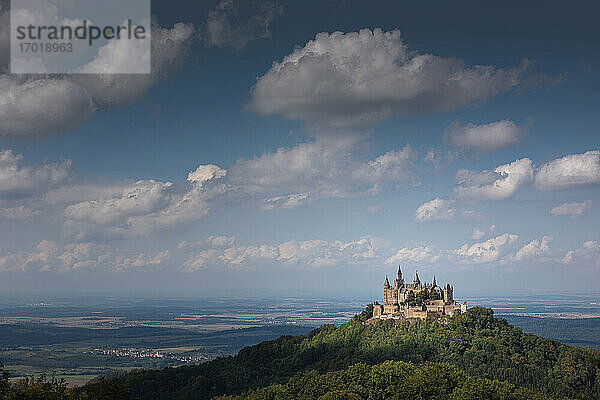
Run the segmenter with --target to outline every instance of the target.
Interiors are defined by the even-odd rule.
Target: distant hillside
[[[492,309],[474,307],[464,314],[455,316],[447,325],[436,322],[418,322],[412,325],[390,321],[381,321],[374,325],[362,324],[372,313],[370,306],[364,312],[341,326],[326,325],[304,336],[283,336],[278,339],[242,349],[236,356],[218,359],[200,365],[165,369],[160,371],[143,371],[110,377],[116,382],[125,384],[131,388],[134,395],[147,400],[170,399],[205,399],[224,394],[238,394],[273,384],[285,384],[296,374],[312,370],[320,374],[345,369],[356,363],[374,365],[390,360],[409,362],[418,365],[428,362],[451,364],[471,377],[505,381],[511,384],[561,398],[584,399],[600,399],[600,352],[575,347],[525,333],[500,318],[494,318]]]
[[[567,344],[600,350],[600,318],[563,319],[557,318],[544,318],[524,316],[506,316],[507,321],[522,328],[524,332],[531,333],[544,337],[550,338]]]
[[[189,329],[179,328],[135,326],[110,329],[98,329],[74,327],[61,327],[45,324],[0,324],[0,345],[13,347],[20,346],[35,346],[65,343],[87,342],[101,346],[107,344],[133,344],[153,348],[181,345],[202,344],[208,346],[225,346],[235,348],[239,348],[265,340],[274,339],[285,334],[303,334],[309,332],[311,328],[302,326],[290,325],[273,325],[199,333]]]

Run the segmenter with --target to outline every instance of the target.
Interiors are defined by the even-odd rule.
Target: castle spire
[[[433,281],[433,287],[436,287],[436,279],[434,274]]]
[[[397,278],[395,279],[394,284],[394,288],[399,289],[404,285],[404,281],[402,277],[402,274],[400,266],[398,266]]]
[[[386,273],[386,277],[384,285],[385,288],[389,288],[390,286],[390,284]]]
[[[415,273],[415,277],[413,283],[414,288],[421,288],[421,283],[418,274],[417,270]]]

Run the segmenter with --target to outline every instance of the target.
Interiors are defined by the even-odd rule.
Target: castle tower
[[[399,307],[398,302],[398,289],[392,288],[389,282],[387,275],[386,274],[386,279],[383,288],[384,295],[383,314],[391,314],[397,312]]]
[[[447,302],[452,302],[453,300],[453,289],[451,285],[447,283],[446,288],[444,291],[444,301]]]
[[[434,274],[433,281],[432,287],[436,288],[434,287],[438,286],[436,284],[436,279]]]
[[[396,289],[400,289],[403,285],[404,287],[404,281],[402,275],[401,268],[399,265],[398,268],[397,277],[394,283],[394,288]]]
[[[391,295],[390,284],[387,275],[383,286],[384,307],[385,309],[385,306],[390,304],[391,302]]]
[[[416,271],[415,276],[413,283],[415,288],[419,288],[421,284],[418,274],[418,271],[417,273]]]

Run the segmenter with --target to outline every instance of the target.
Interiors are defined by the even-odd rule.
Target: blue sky
[[[427,280],[434,274],[460,289],[557,291],[596,290],[600,277],[600,162],[597,27],[593,19],[598,10],[592,2],[548,2],[545,7],[519,2],[483,3],[335,2],[155,2],[151,5],[157,21],[153,59],[154,74],[136,81],[120,76],[99,83],[81,78],[0,75],[0,278],[1,290],[159,290],[194,289],[207,294],[227,289],[251,292],[323,292],[327,288],[378,291],[383,276],[401,264],[409,276],[417,268]]]

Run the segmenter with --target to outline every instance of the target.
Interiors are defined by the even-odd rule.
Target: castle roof
[[[386,274],[385,284],[384,282],[384,287],[390,287],[390,284],[387,276]]]

